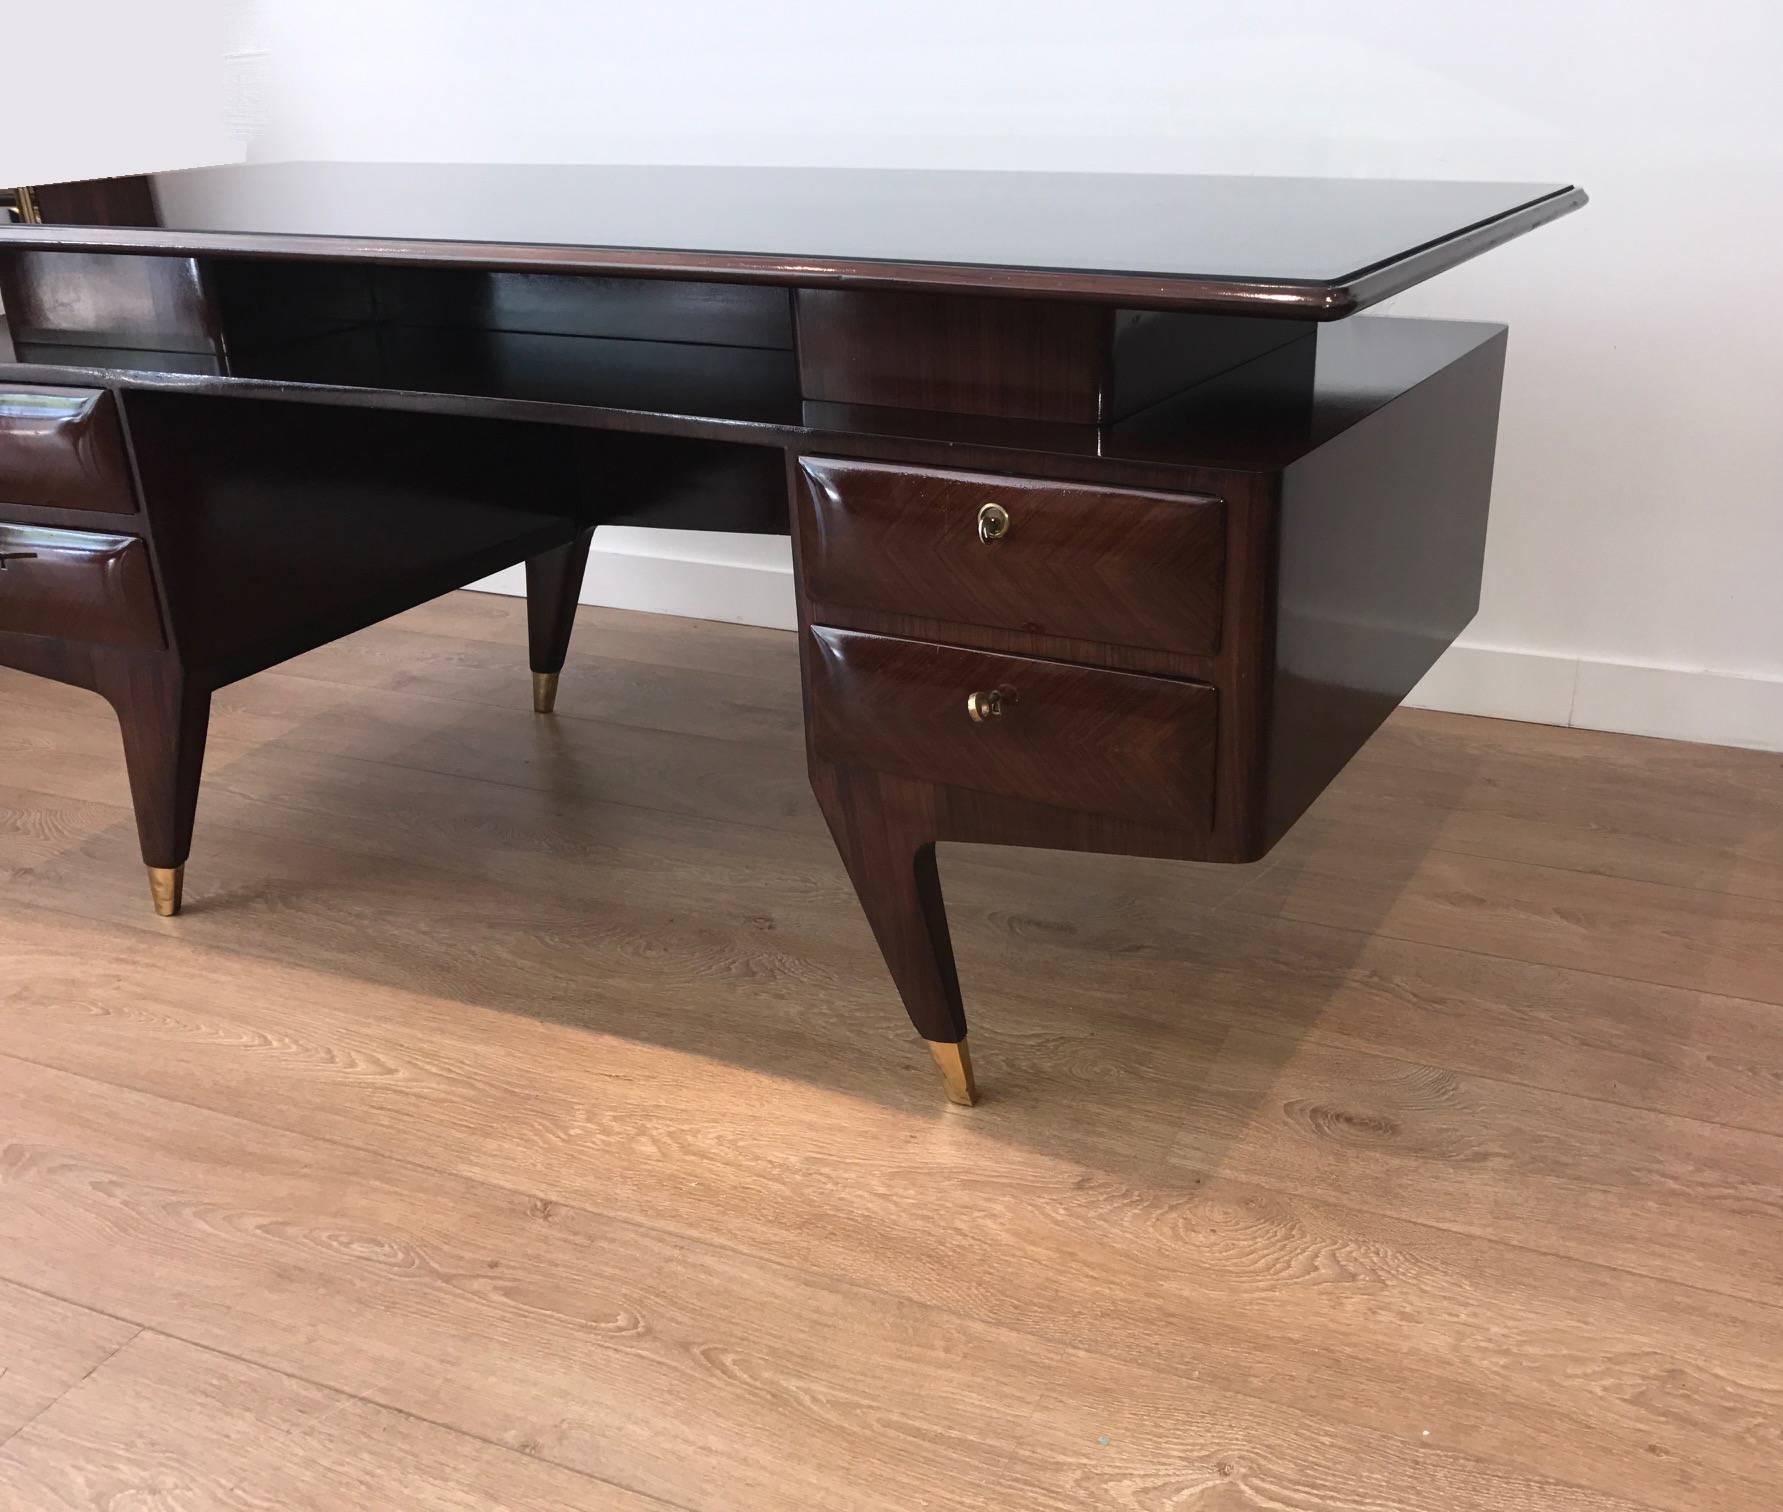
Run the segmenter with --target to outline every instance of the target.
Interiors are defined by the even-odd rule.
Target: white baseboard
[[[1515,649],[1459,644],[1446,653],[1406,700],[1413,706],[1531,722],[1783,751],[1783,679],[1560,656]],[[789,541],[785,538],[605,526],[597,532],[581,597],[583,603],[792,630],[796,624]],[[523,570],[514,567],[475,585],[485,591],[524,594]]]
[[[1551,655],[1511,649],[1458,644],[1443,656],[1405,700],[1414,706],[1532,722],[1783,752],[1783,679]]]
[[[756,536],[609,525],[596,531],[580,599],[581,603],[789,630],[797,629],[789,537]],[[515,566],[473,585],[480,590],[524,596],[524,569]]]

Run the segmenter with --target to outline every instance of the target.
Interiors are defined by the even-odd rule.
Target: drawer
[[[141,540],[127,536],[0,524],[0,631],[62,638],[123,647],[160,647],[164,640],[146,549]]]
[[[0,383],[0,506],[7,503],[127,514],[136,510],[115,399],[108,390]]]
[[[1218,499],[804,457],[798,528],[807,596],[825,609],[866,609],[939,621],[1177,653],[1204,654],[1218,650],[1223,596],[1225,509]],[[990,540],[981,538],[980,514],[1002,510],[1007,528]]]
[[[1202,684],[815,626],[808,631],[813,748],[823,760],[1036,801],[1062,808],[1207,828],[1211,823],[1217,713],[1217,690]],[[972,695],[998,694],[994,714],[981,702],[979,720],[968,709]]]

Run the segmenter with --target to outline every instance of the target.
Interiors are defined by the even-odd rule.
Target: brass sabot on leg
[[[184,865],[172,868],[147,867],[151,894],[156,913],[163,917],[173,917],[179,913],[183,895],[183,879]]]
[[[942,1077],[948,1099],[957,1105],[972,1106],[977,1097],[969,1050],[966,1039],[956,1043],[927,1041],[929,1048]]]

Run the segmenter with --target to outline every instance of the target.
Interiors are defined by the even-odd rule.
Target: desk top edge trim
[[[1061,300],[1123,307],[1324,321],[1341,319],[1585,205],[1586,191],[1570,184],[1448,235],[1335,279],[1319,281],[983,265],[786,254],[387,238],[283,233],[204,232],[154,228],[32,225],[0,228],[0,249],[365,263],[728,282],[786,287],[867,289]]]

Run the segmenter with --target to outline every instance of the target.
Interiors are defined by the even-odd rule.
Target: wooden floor
[[[0,1508],[13,1509],[1043,1509],[1671,1509],[1710,1512],[1783,1506],[1783,757],[1403,712],[1267,862],[1241,870],[953,846],[941,856],[985,1101],[951,1108],[899,1008],[804,782],[793,638],[773,632],[587,610],[554,720],[530,715],[519,602],[461,594],[219,695],[185,917],[154,918],[138,862],[114,724],[93,696],[0,672]]]

